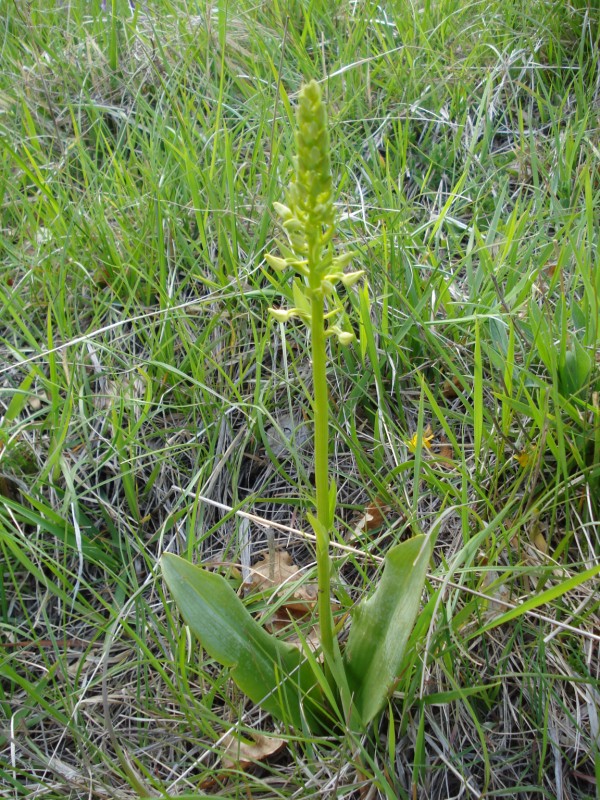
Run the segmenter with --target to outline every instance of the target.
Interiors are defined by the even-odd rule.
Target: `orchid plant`
[[[332,561],[329,538],[334,530],[337,490],[329,468],[329,408],[327,374],[327,339],[335,336],[341,345],[350,345],[354,336],[337,289],[341,283],[348,289],[364,278],[364,271],[347,271],[355,253],[336,253],[334,243],[336,228],[327,115],[319,85],[313,80],[300,90],[297,117],[295,173],[286,193],[286,204],[274,203],[288,242],[278,242],[279,255],[266,255],[267,263],[281,278],[270,277],[277,286],[295,272],[290,292],[281,286],[282,295],[292,294],[293,306],[269,309],[273,318],[284,324],[295,318],[307,327],[311,345],[313,384],[312,406],[314,433],[315,488],[314,509],[305,513],[315,533],[318,589],[317,609],[322,653],[322,666],[307,646],[302,650],[271,635],[255,620],[224,577],[169,553],[162,557],[163,576],[185,620],[211,657],[231,670],[231,677],[248,697],[281,720],[300,729],[325,730],[334,717],[356,730],[364,730],[382,709],[397,678],[407,644],[419,607],[432,545],[430,539],[420,534],[389,549],[380,582],[371,596],[363,600],[352,610],[350,632],[343,653],[336,633],[331,602]]]

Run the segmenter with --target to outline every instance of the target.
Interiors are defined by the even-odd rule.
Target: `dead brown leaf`
[[[265,626],[269,630],[285,640],[289,644],[302,650],[304,642],[308,645],[314,654],[318,655],[321,645],[318,624],[313,625],[307,630],[303,630],[302,635],[302,641],[291,623],[302,624],[307,613],[295,611],[284,605],[276,610],[271,616]],[[319,655],[317,660],[321,661],[321,655]]]
[[[318,586],[315,582],[298,583],[300,569],[293,562],[290,554],[283,550],[276,550],[272,555],[268,552],[264,553],[261,559],[251,568],[251,588],[255,591],[276,590],[280,588],[286,592],[286,599],[274,610],[270,609],[267,613],[269,617],[264,626],[290,644],[302,650],[304,642],[308,645],[320,661],[322,654],[318,654],[321,645],[318,625],[310,625],[311,620],[306,621],[306,617],[311,614],[317,602]],[[303,627],[302,640],[295,630],[295,625]],[[332,601],[332,611],[335,612],[339,607],[338,602]],[[289,592],[290,587],[294,587],[293,591]]]
[[[451,380],[445,380],[442,387],[442,395],[448,399],[453,399],[457,397],[459,393],[462,389],[462,385],[458,376],[454,376]]]
[[[443,459],[452,460],[454,453],[452,444],[448,441],[447,437],[443,434],[441,434],[438,441],[435,446],[436,455]]]
[[[530,526],[521,536],[518,532],[512,538],[510,544],[519,554],[521,562],[528,565],[538,565],[542,563],[547,563],[547,557],[549,552],[548,537],[548,528],[547,524],[541,522],[539,518],[535,517]]]
[[[225,769],[237,767],[245,768],[251,765],[265,760],[281,750],[287,744],[286,740],[274,737],[268,737],[258,733],[252,733],[252,742],[227,734],[223,741],[225,748],[222,758],[222,764]]]
[[[437,464],[442,470],[449,471],[456,469],[456,464],[454,458],[454,450],[452,445],[442,433],[438,439],[439,440],[433,443],[432,448],[433,456],[431,460]]]
[[[263,555],[261,560],[255,563],[251,569],[251,588],[256,591],[264,591],[270,589],[295,585],[300,572],[299,567],[292,562],[291,554],[284,550],[276,550],[272,555],[268,552]],[[285,603],[285,608],[305,613],[311,610],[316,604],[318,592],[317,584],[304,582],[296,586],[290,597]]]
[[[438,453],[440,457],[446,459],[451,460],[453,455],[453,449],[451,444],[447,443],[448,444],[442,444]]]
[[[376,499],[365,507],[363,513],[354,520],[353,525],[353,533],[351,538],[356,538],[365,533],[369,533],[378,528],[385,523],[387,517],[391,511],[391,506],[383,502],[380,497]]]

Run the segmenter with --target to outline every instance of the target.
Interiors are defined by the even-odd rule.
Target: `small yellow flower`
[[[430,450],[434,437],[432,426],[428,424],[422,434],[422,444],[426,449]],[[417,449],[418,439],[418,431],[413,436],[407,443],[408,449],[413,453],[415,453]]]
[[[531,463],[531,459],[532,453],[528,450],[524,450],[513,456],[518,462],[521,468],[526,469]]]

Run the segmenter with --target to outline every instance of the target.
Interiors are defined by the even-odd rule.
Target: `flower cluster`
[[[281,219],[290,246],[278,241],[281,256],[265,255],[266,261],[275,270],[281,272],[293,268],[299,277],[293,281],[293,295],[294,307],[287,309],[270,309],[271,314],[279,321],[284,322],[296,316],[309,323],[315,297],[327,298],[329,309],[325,315],[326,319],[338,316],[344,311],[334,288],[340,282],[349,288],[363,276],[363,271],[343,272],[356,254],[349,252],[334,256],[332,242],[335,231],[335,218],[326,109],[319,86],[314,80],[301,89],[297,114],[295,173],[286,194],[287,204],[275,203],[273,207]],[[350,343],[354,335],[335,324],[327,328],[326,335],[336,335],[342,344]]]

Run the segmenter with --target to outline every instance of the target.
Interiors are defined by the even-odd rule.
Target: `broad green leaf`
[[[392,548],[386,555],[382,577],[374,593],[360,604],[354,612],[345,656],[346,670],[351,691],[354,696],[354,705],[360,721],[365,727],[381,711],[396,680],[402,661],[406,645],[420,607],[422,590],[431,553],[431,545],[426,536],[419,535]]]
[[[3,426],[14,421],[22,411],[33,392],[30,393],[30,387],[36,375],[35,371],[33,370],[26,375],[18,389],[14,392],[9,404],[4,415]]]
[[[558,371],[560,387],[562,393],[568,396],[577,394],[584,386],[588,378],[592,368],[592,360],[590,355],[587,350],[583,347],[576,337],[574,337],[572,347],[566,351],[564,358],[560,359]]]
[[[161,561],[163,575],[172,596],[185,621],[211,657],[224,666],[231,668],[231,676],[239,688],[253,701],[278,718],[302,730],[304,718],[314,730],[319,705],[318,700],[320,695],[312,669],[298,649],[271,636],[254,620],[225,578],[172,554],[164,554]]]
[[[504,358],[507,356],[509,343],[508,330],[508,326],[502,319],[491,317],[488,322],[489,331],[490,337],[496,349]]]

